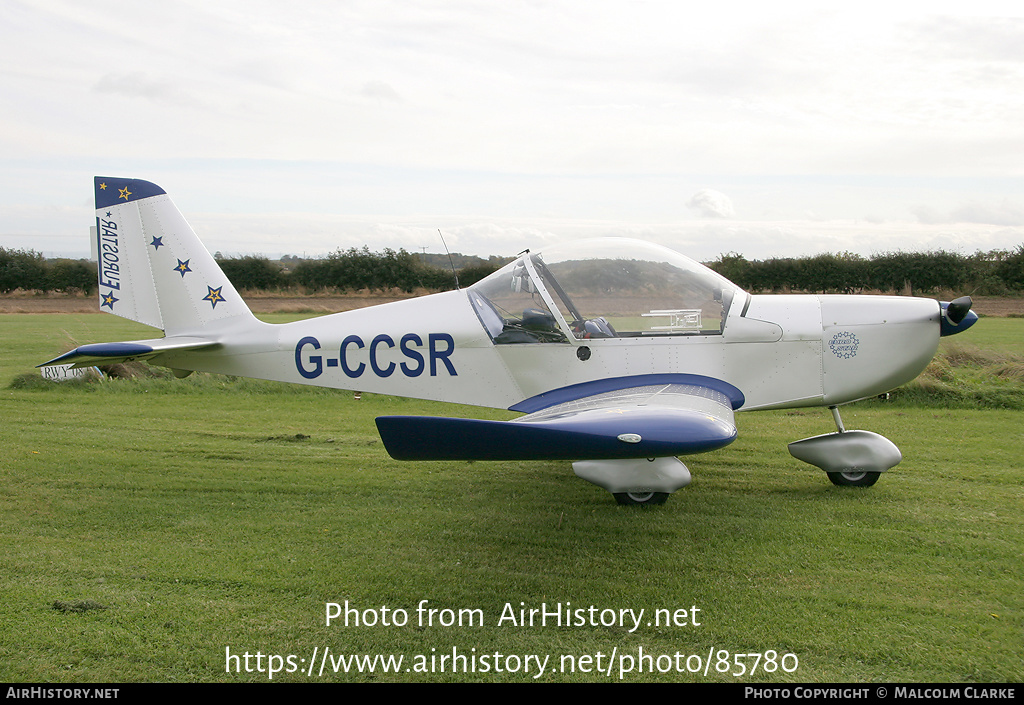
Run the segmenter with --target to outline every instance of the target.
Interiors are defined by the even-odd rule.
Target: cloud
[[[905,25],[912,43],[915,39],[919,50],[944,58],[951,56],[988,61],[1024,62],[1024,17],[960,17],[938,16]]]
[[[971,202],[960,206],[951,213],[952,222],[973,223],[1010,226],[1017,226],[1024,225],[1024,209],[1005,200],[998,204],[992,205],[976,202]]]
[[[397,102],[403,101],[398,93],[390,84],[377,80],[365,82],[360,92],[362,96],[367,98]]]
[[[1004,199],[1001,203],[995,204],[972,201],[962,204],[948,213],[944,214],[930,206],[920,206],[910,209],[919,222],[925,224],[937,224],[966,223],[1005,226],[1024,226],[1024,209]]]
[[[919,223],[926,224],[936,224],[950,221],[935,209],[929,206],[923,205],[911,208],[911,211],[917,219]]]
[[[109,73],[103,76],[94,86],[94,90],[99,93],[111,93],[133,98],[140,98],[154,101],[185,105],[191,103],[187,95],[174,82],[164,79],[154,78],[143,72],[131,72],[121,74]]]
[[[702,217],[715,218],[732,218],[736,216],[731,199],[723,193],[710,189],[702,189],[694,194],[686,203],[687,207]]]

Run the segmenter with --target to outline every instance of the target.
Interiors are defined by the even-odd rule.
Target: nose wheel
[[[833,485],[851,487],[871,487],[877,482],[882,472],[886,472],[901,461],[902,456],[898,448],[890,441],[879,434],[862,430],[846,430],[837,409],[834,405],[831,409],[838,432],[803,439],[789,444],[789,451],[794,457],[825,470]]]

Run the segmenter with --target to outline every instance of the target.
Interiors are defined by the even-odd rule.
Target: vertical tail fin
[[[160,186],[141,180],[97,176],[94,180],[97,227],[97,246],[100,310],[162,329],[168,336],[195,333],[240,317],[253,319],[251,312],[210,254]]]

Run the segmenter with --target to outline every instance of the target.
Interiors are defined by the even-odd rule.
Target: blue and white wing
[[[726,446],[736,438],[734,411],[742,401],[742,394],[727,394],[729,385],[713,379],[714,386],[693,383],[667,382],[629,386],[554,403],[512,421],[496,421],[435,417],[389,416],[377,418],[378,429],[389,455],[399,460],[570,460],[648,458],[702,453]]]

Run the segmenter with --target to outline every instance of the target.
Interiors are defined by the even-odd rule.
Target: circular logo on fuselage
[[[836,356],[841,359],[850,359],[856,356],[859,345],[859,341],[856,335],[851,332],[844,331],[835,334],[829,342],[829,347]]]

